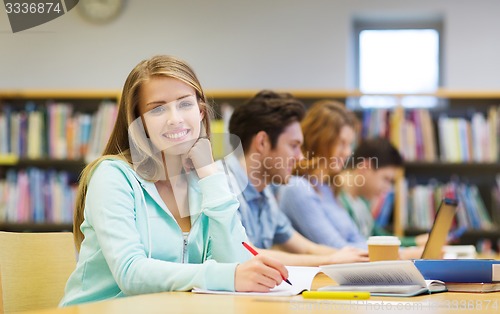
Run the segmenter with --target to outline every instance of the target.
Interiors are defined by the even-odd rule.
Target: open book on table
[[[242,292],[220,291],[209,290],[194,288],[191,292],[197,293],[220,294],[240,295],[261,296],[290,296],[297,295],[307,290],[311,289],[312,282],[314,278],[319,271],[319,267],[287,266],[289,276],[288,279],[292,284],[291,286],[284,281],[278,286],[274,288],[269,292]]]
[[[320,266],[320,270],[336,282],[339,285],[326,286],[317,290],[326,291],[368,291],[374,296],[398,296],[407,297],[422,294],[446,291],[446,287],[444,282],[436,280],[426,280],[415,266],[412,261],[382,261],[378,262],[330,265]]]

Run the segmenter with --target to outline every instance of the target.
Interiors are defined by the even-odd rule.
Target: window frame
[[[443,24],[442,20],[420,21],[374,21],[359,19],[355,20],[353,25],[354,35],[354,55],[355,59],[354,64],[354,86],[360,91],[360,33],[365,30],[399,30],[422,29],[432,29],[438,31],[438,45],[439,43],[438,52],[438,89],[444,85],[444,68],[443,57],[444,53]]]

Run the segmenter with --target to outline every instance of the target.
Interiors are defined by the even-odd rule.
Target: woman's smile
[[[183,129],[179,130],[176,130],[164,133],[163,134],[162,136],[170,141],[178,142],[181,141],[185,140],[190,132],[190,130],[188,129]]]

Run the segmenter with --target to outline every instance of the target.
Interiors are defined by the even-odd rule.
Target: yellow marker
[[[370,299],[370,292],[359,291],[304,291],[302,294],[303,298],[308,299],[335,299],[356,300]]]

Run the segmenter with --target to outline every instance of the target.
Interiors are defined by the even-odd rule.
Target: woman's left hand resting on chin
[[[206,138],[200,137],[184,157],[185,163],[191,163],[193,168],[195,169],[197,173],[199,178],[202,179],[208,176],[217,172],[217,167],[214,162],[212,154],[212,150],[210,141]]]

